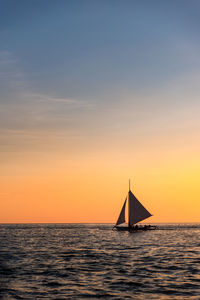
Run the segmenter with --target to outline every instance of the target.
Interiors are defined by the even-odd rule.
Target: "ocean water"
[[[99,298],[110,299],[200,299],[200,224],[183,224],[179,225],[173,224],[160,224],[158,230],[132,233],[112,231],[112,225],[98,224],[1,224],[0,228],[0,299],[95,299]]]

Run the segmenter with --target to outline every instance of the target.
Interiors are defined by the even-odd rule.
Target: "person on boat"
[[[130,231],[135,230],[136,230],[136,228],[137,224],[136,226],[134,225],[129,224],[129,230],[132,230]]]

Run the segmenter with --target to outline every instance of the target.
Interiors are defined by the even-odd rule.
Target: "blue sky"
[[[200,47],[200,21],[199,17],[200,1],[187,1],[182,0],[156,1],[53,1],[1,0],[0,21],[0,119],[2,151],[25,151],[31,147],[32,151],[40,149],[43,142],[46,146],[60,143],[65,149],[71,142],[71,138],[90,137],[95,145],[96,139],[114,136],[117,141],[128,132],[134,137],[139,137],[144,139],[150,135],[172,134],[177,129],[183,132],[199,130],[198,115],[199,111]],[[56,139],[60,134],[65,142],[61,143],[60,138]],[[51,136],[50,141],[45,139],[47,135]]]
[[[63,97],[88,98],[93,97],[111,89],[144,90],[144,87],[151,88],[158,87],[179,74],[194,68],[199,68],[199,64],[192,55],[198,55],[199,45],[199,27],[200,23],[198,12],[200,4],[196,1],[78,1],[1,1],[1,51],[8,51],[18,63],[20,68],[32,85],[33,89],[46,93],[53,93]]]

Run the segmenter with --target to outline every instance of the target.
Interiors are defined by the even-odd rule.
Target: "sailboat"
[[[132,192],[130,188],[130,179],[129,182],[129,191],[127,196],[122,207],[120,214],[114,227],[115,229],[119,230],[128,231],[147,230],[151,230],[156,229],[156,226],[147,225],[141,226],[136,225],[137,223],[146,219],[152,216],[152,215],[140,202],[135,196]],[[128,207],[128,225],[127,227],[123,226],[118,226],[120,225],[124,223],[125,223],[125,214],[126,204]]]

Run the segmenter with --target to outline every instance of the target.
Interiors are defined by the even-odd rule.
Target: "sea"
[[[132,233],[115,231],[112,224],[0,224],[0,299],[126,299],[200,299],[200,224],[157,224],[158,229],[150,231],[140,231]]]

